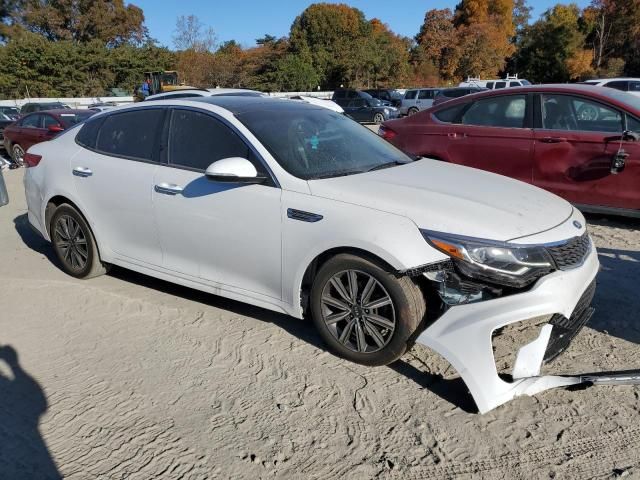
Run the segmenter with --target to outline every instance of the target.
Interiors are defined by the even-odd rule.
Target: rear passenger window
[[[96,145],[96,149],[105,154],[152,161],[155,142],[162,124],[164,109],[142,109],[132,111],[110,115],[106,117],[99,131]]]
[[[42,115],[33,115],[26,117],[22,120],[20,125],[23,127],[28,128],[42,128]]]
[[[476,101],[465,113],[462,119],[462,123],[466,125],[472,125],[496,127],[509,128],[523,128],[524,124],[526,107],[526,97],[523,95],[511,95],[507,96],[493,97]]]
[[[433,98],[432,93],[432,91],[428,90],[421,90],[418,97],[420,99],[429,99]]]
[[[504,88],[506,87],[506,82],[502,81],[500,82],[496,82],[495,85],[495,89]]]
[[[175,109],[172,114],[170,125],[169,144],[169,164],[204,171],[214,162],[221,159],[233,157],[239,157],[247,159],[253,162],[260,173],[261,167],[251,155],[251,151],[245,142],[232,130],[220,121],[206,114],[189,110],[183,110]]]
[[[99,117],[97,118],[88,120],[81,128],[76,137],[76,142],[80,145],[90,149],[95,149],[96,145],[97,136],[104,117]]]
[[[410,100],[416,99],[417,93],[418,93],[417,90],[410,90],[405,93],[405,99]]]
[[[486,84],[486,88],[489,89],[493,89],[494,85],[494,82],[487,82]]]

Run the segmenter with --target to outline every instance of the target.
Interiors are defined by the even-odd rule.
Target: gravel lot
[[[0,211],[0,479],[67,478],[71,479],[228,478],[513,478],[640,478],[639,387],[598,387],[580,391],[557,390],[518,399],[483,416],[473,413],[474,403],[447,363],[425,348],[416,347],[395,365],[373,369],[351,364],[325,352],[311,324],[118,269],[93,281],[78,281],[60,272],[48,244],[31,232],[27,223],[21,170],[4,171],[12,202]],[[593,319],[563,356],[545,370],[564,373],[639,368],[640,256],[640,222],[592,216],[590,223],[602,263]]]

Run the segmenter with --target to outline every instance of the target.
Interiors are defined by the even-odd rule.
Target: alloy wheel
[[[383,121],[384,123],[384,117],[382,114],[378,113],[374,115],[374,122],[377,124],[381,124]]]
[[[19,166],[24,166],[24,151],[20,145],[17,144],[13,146],[12,151],[13,155],[12,156],[15,163]]]
[[[71,270],[80,272],[86,268],[89,257],[89,250],[86,235],[78,222],[72,217],[68,215],[61,215],[56,222],[54,227],[53,236],[54,243],[60,254],[61,258]]]
[[[389,344],[396,326],[396,316],[395,307],[389,294],[380,282],[370,274],[357,270],[346,270],[335,274],[325,285],[322,293],[321,304],[322,318],[327,328],[335,338],[347,348],[358,353],[372,353],[380,350]]]

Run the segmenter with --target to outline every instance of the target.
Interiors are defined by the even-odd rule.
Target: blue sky
[[[287,35],[294,19],[309,5],[316,2],[304,0],[269,1],[261,0],[214,1],[210,0],[187,0],[167,2],[161,2],[157,0],[134,0],[130,2],[143,9],[151,36],[165,46],[172,46],[172,36],[175,28],[176,18],[181,15],[195,15],[205,24],[213,28],[219,41],[236,40],[244,46],[254,46],[256,38],[269,34],[279,37]],[[435,8],[454,8],[458,0],[438,0],[434,1],[414,0],[344,0],[336,3],[346,3],[363,11],[368,19],[376,17],[389,25],[392,30],[401,35],[412,37],[417,33],[427,10]],[[529,0],[529,4],[534,8],[532,15],[534,19],[555,3],[570,3],[550,0]],[[589,0],[578,0],[574,2],[583,7],[590,3]]]

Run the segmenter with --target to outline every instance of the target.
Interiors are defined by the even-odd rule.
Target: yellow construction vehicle
[[[149,95],[152,95],[170,91],[195,88],[190,86],[185,85],[179,81],[178,71],[157,71],[153,72],[144,72],[144,82],[149,85]],[[142,101],[144,98],[140,87],[138,87],[134,96],[136,101]]]

